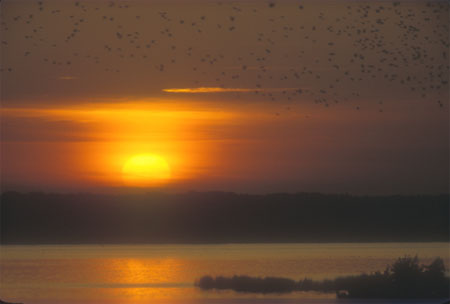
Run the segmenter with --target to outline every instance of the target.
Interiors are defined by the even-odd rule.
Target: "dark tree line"
[[[1,215],[1,240],[2,244],[25,243],[218,243],[241,242],[359,242],[386,241],[449,241],[449,195],[417,196],[369,196],[331,195],[308,193],[255,195],[215,192],[174,194],[154,193],[134,195],[55,194],[6,192],[1,195],[0,209]]]

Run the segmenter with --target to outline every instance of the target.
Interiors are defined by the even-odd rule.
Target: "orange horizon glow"
[[[337,105],[332,111],[316,105],[309,105],[287,109],[281,103],[249,103],[245,104],[214,102],[213,98],[206,102],[184,98],[177,100],[127,101],[122,99],[115,103],[107,102],[67,104],[44,108],[0,108],[2,122],[2,154],[6,155],[2,170],[10,183],[7,188],[15,189],[15,185],[25,185],[33,191],[52,189],[67,191],[143,191],[147,188],[180,191],[196,189],[214,190],[221,189],[242,189],[248,191],[259,189],[261,184],[268,185],[273,180],[279,180],[280,189],[293,189],[291,180],[297,179],[301,181],[322,179],[331,167],[336,173],[348,170],[349,164],[342,159],[361,159],[361,149],[377,149],[379,143],[360,140],[365,133],[379,131],[379,142],[398,150],[404,149],[403,144],[394,139],[395,135],[404,132],[411,122],[424,122],[426,109],[417,108],[414,115],[392,107],[387,111],[380,113],[372,108],[363,108],[358,111],[347,105]],[[124,182],[124,164],[133,157],[142,154],[159,155],[170,165],[170,179],[166,179],[135,183]],[[392,136],[383,135],[385,128],[390,128]],[[415,137],[409,137],[409,142],[415,142]],[[403,123],[403,129],[398,127],[399,121]],[[334,154],[326,151],[341,151]],[[366,166],[370,165],[361,161]]]
[[[63,156],[57,166],[58,159],[48,160],[53,166],[40,167],[38,162],[32,165],[38,167],[42,180],[52,175],[60,182],[69,180],[74,183],[78,180],[83,184],[111,187],[158,187],[191,179],[204,174],[204,168],[214,162],[213,157],[207,151],[211,149],[211,137],[204,131],[212,126],[226,124],[232,125],[241,114],[230,110],[203,109],[180,103],[181,106],[135,102],[137,103],[84,105],[67,106],[60,108],[6,108],[0,109],[2,117],[38,119],[42,123],[52,123],[69,122],[86,129],[78,130],[57,130],[53,128],[48,132],[62,132],[65,138],[73,137],[76,139],[59,142],[34,142],[42,153],[49,150]],[[157,157],[157,164],[150,164],[145,158],[135,159],[140,155]],[[152,172],[152,165],[157,172]]]

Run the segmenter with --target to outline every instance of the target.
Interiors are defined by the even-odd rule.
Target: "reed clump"
[[[383,272],[341,277],[318,281],[307,278],[296,281],[292,279],[275,277],[262,278],[236,275],[231,277],[216,276],[218,277],[204,276],[196,282],[196,286],[204,290],[216,289],[221,290],[233,290],[238,292],[261,293],[287,293],[297,291],[335,292],[338,298],[388,298],[392,299],[449,298],[450,279],[445,274],[446,269],[443,260],[438,257],[428,265],[421,265],[417,256],[413,257],[406,256],[397,259],[395,263],[387,266]]]

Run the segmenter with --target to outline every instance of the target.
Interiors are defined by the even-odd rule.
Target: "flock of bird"
[[[300,98],[306,98],[326,107],[344,101],[375,97],[381,113],[389,90],[398,90],[435,103],[440,107],[448,107],[449,49],[449,1],[403,1],[399,2],[379,1],[366,2],[354,1],[339,2],[334,12],[332,4],[303,1],[218,2],[208,1],[189,11],[186,2],[170,2],[164,6],[150,2],[132,7],[139,2],[127,1],[120,2],[80,1],[69,2],[47,1],[29,1],[32,12],[11,16],[4,10],[1,22],[1,46],[3,50],[14,46],[21,38],[19,53],[28,58],[32,57],[51,68],[69,69],[84,62],[107,74],[127,73],[131,70],[145,68],[154,79],[165,73],[190,75],[187,87],[217,87],[225,89],[244,88],[256,98],[272,101],[294,102]],[[15,67],[4,57],[1,68],[2,75],[15,72]],[[53,51],[59,48],[71,49],[63,54]],[[65,27],[58,24],[69,24],[71,31],[64,31]],[[243,91],[232,93],[236,99]],[[96,34],[96,28],[107,29]],[[354,106],[358,111],[363,104]],[[286,110],[292,109],[288,104]]]

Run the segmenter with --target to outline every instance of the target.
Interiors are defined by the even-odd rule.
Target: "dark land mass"
[[[384,242],[449,241],[449,195],[401,196],[369,196],[329,195],[309,193],[254,195],[219,192],[192,192],[181,194],[154,193],[134,195],[55,194],[6,192],[1,195],[1,244],[16,244],[139,243],[208,243],[329,242]]]
[[[237,292],[256,293],[287,293],[297,291],[335,292],[338,298],[360,298],[409,299],[448,299],[450,295],[450,278],[445,276],[445,267],[442,258],[437,258],[428,265],[419,265],[417,256],[399,258],[392,266],[388,266],[383,273],[378,272],[353,276],[341,277],[331,280],[316,281],[306,278],[296,281],[292,279],[272,277],[261,278],[245,276],[224,277],[220,276],[214,278],[206,275],[194,284],[204,290],[214,289],[219,290],[233,290]]]

